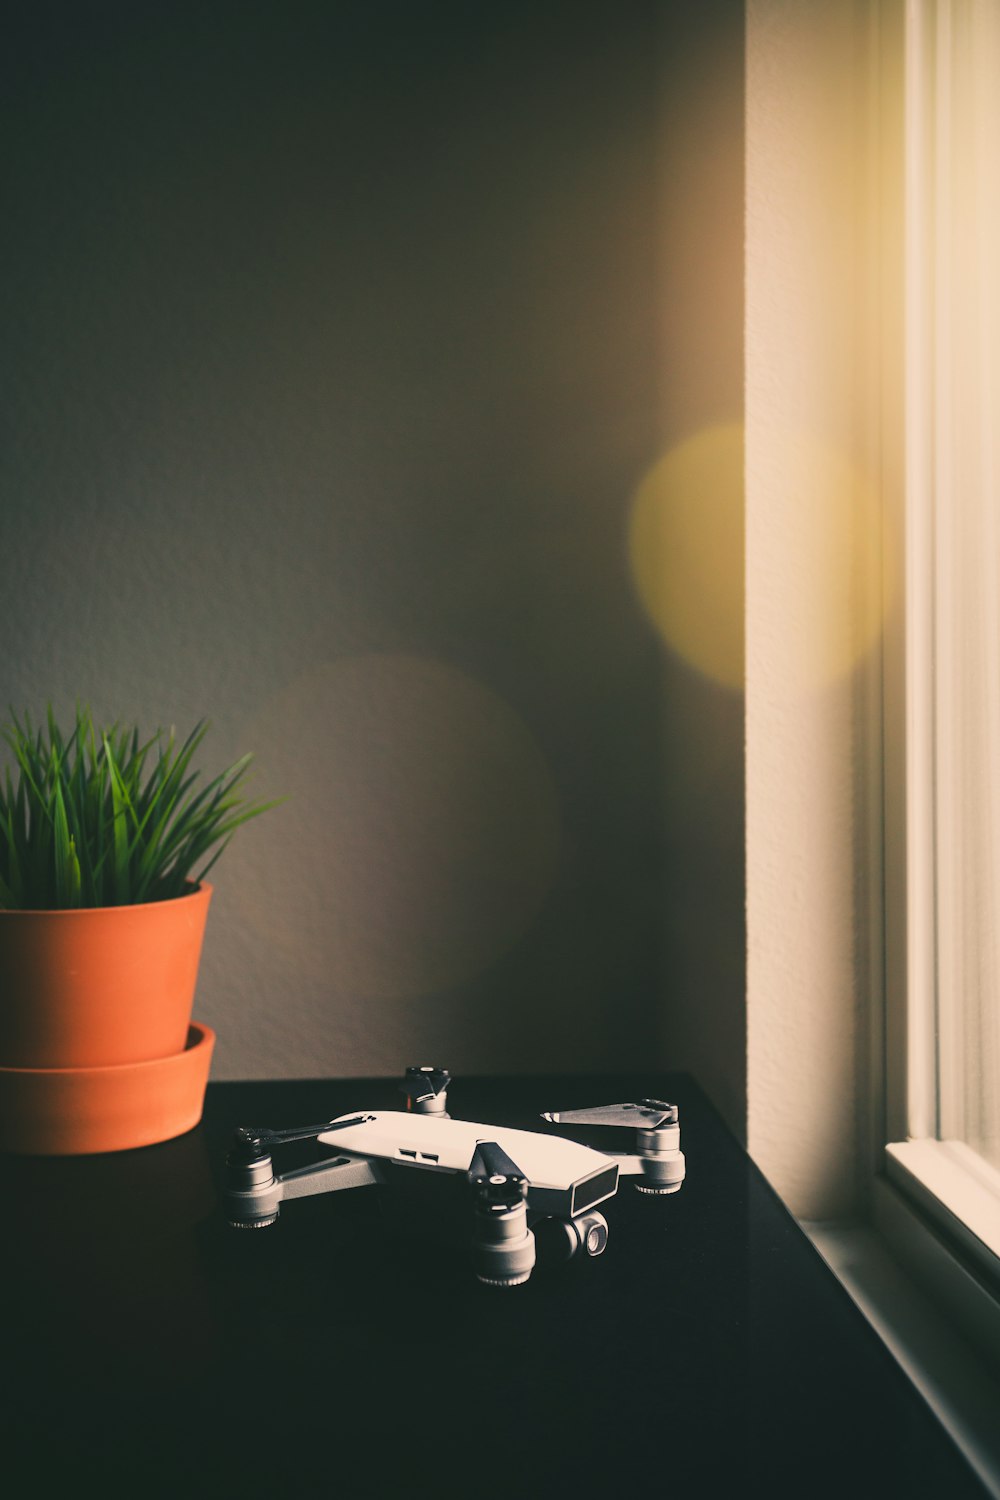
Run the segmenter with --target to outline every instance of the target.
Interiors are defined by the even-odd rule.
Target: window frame
[[[937,1193],[932,1196],[897,1148],[909,1145],[911,1083],[928,1071],[906,982],[920,958],[921,913],[908,908],[907,868],[928,825],[908,822],[907,788],[920,772],[919,693],[907,676],[907,616],[921,625],[916,595],[904,588],[908,547],[919,556],[930,540],[907,521],[906,214],[919,211],[904,191],[906,130],[904,82],[916,0],[856,0],[848,6],[815,6],[804,0],[747,0],[745,387],[746,452],[747,1142],[751,1157],[999,1500],[1000,1302]],[[802,546],[802,495],[825,507],[849,505],[869,516],[868,489],[881,501],[883,578],[832,570],[826,558]],[[846,592],[869,613],[874,597],[884,628],[873,648],[853,655],[850,675],[831,683],[797,670],[809,657],[819,603]],[[784,446],[788,431],[803,427],[827,434],[850,459],[865,497],[833,481],[823,459],[798,464]]]
[[[877,1182],[871,1197],[872,1220],[893,1251],[950,1309],[982,1352],[1000,1369],[1000,1174],[967,1146],[939,1138],[937,950],[940,917],[935,884],[935,509],[940,481],[937,450],[947,389],[934,375],[947,353],[939,320],[933,226],[948,189],[946,169],[934,144],[949,122],[940,115],[939,67],[947,64],[954,26],[968,24],[973,6],[953,7],[949,0],[906,0],[902,7],[880,6],[881,68],[901,64],[901,89],[884,80],[879,131],[883,174],[893,171],[904,188],[891,225],[881,224],[881,273],[888,311],[882,330],[882,429],[885,571],[903,579],[898,606],[887,622],[882,654],[881,796],[883,815],[885,998],[882,1077],[875,1076],[880,1139],[875,1142]]]

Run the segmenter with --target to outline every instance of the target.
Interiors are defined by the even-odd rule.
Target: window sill
[[[881,1178],[875,1182],[874,1225],[799,1221],[805,1233],[932,1409],[992,1496],[1000,1500],[1000,1432],[995,1415],[1000,1408],[1000,1302],[956,1261],[930,1225],[890,1183]]]
[[[917,1205],[970,1260],[979,1273],[1000,1291],[1000,1173],[970,1148],[958,1141],[913,1140],[886,1146],[886,1171],[890,1180]]]

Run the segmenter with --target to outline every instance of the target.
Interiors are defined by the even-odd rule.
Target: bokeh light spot
[[[281,810],[281,844],[267,879],[242,883],[247,914],[288,956],[291,974],[301,969],[339,993],[375,999],[412,997],[458,984],[480,972],[514,943],[537,916],[553,879],[560,843],[556,796],[547,764],[529,729],[511,706],[487,687],[439,661],[414,656],[362,655],[320,665],[303,674],[263,708],[254,729],[260,760],[290,799]]]
[[[743,430],[737,423],[707,428],[670,450],[645,477],[637,491],[631,513],[628,549],[634,580],[642,605],[668,645],[697,670],[728,686],[741,687],[744,673],[743,577]]]

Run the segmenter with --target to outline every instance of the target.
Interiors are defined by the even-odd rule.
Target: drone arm
[[[339,1157],[332,1160],[309,1164],[278,1175],[275,1180],[280,1190],[280,1198],[284,1200],[357,1187],[375,1185],[382,1180],[374,1163],[363,1157],[351,1158]]]
[[[230,1178],[225,1194],[225,1210],[230,1223],[236,1227],[262,1227],[275,1223],[281,1202],[288,1199],[374,1184],[382,1180],[375,1165],[363,1157],[340,1157],[308,1164],[279,1175],[274,1174],[270,1157],[264,1157],[254,1163],[230,1168]]]

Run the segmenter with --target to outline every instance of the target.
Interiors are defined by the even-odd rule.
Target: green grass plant
[[[49,709],[45,728],[34,729],[26,712],[21,720],[14,713],[0,732],[15,760],[0,780],[0,909],[47,910],[127,905],[175,898],[203,881],[238,827],[277,803],[249,802],[243,788],[252,757],[248,754],[199,789],[192,762],[209,728],[202,720],[180,746],[172,729],[142,740],[137,729],[116,724],[104,730],[97,726],[89,709],[77,707],[72,731],[64,736]]]

